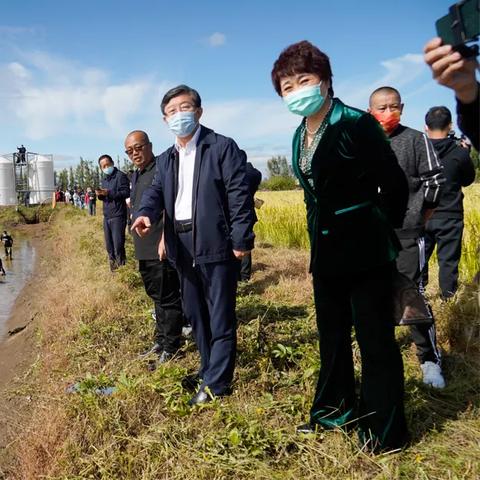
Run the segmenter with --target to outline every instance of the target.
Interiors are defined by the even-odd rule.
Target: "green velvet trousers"
[[[327,428],[358,426],[361,440],[373,449],[396,449],[405,445],[408,435],[404,411],[404,386],[402,358],[394,336],[392,276],[395,267],[392,263],[364,272],[339,276],[329,276],[314,275],[313,281],[318,330],[320,341],[320,357],[321,367],[315,396],[311,410],[311,422]],[[358,403],[356,397],[351,334],[353,325],[360,351],[362,367],[360,397]]]

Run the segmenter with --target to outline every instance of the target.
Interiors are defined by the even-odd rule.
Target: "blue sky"
[[[204,115],[202,123],[236,140],[247,152],[251,161],[262,169],[270,155],[284,154],[289,157],[291,135],[300,118],[288,113],[272,87],[269,74],[273,63],[282,49],[296,41],[308,39],[331,56],[335,93],[346,103],[365,110],[370,92],[379,85],[388,84],[400,89],[406,104],[402,123],[422,130],[424,114],[430,106],[442,104],[454,109],[453,94],[434,82],[422,59],[422,47],[435,34],[434,21],[447,13],[451,0],[341,1],[205,1],[168,2],[161,0],[138,0],[134,2],[106,0],[24,0],[16,2],[2,2],[0,22],[0,153],[12,152],[22,143],[32,152],[54,154],[56,169],[78,162],[79,156],[95,160],[102,153],[123,157],[123,139],[130,130],[141,129],[148,131],[157,154],[169,146],[174,139],[162,121],[159,104],[167,89],[180,83],[187,83],[199,91],[203,99]]]

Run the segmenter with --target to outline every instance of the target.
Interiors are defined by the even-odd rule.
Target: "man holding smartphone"
[[[458,125],[461,130],[471,141],[474,147],[478,150],[480,147],[480,127],[479,122],[480,100],[480,85],[476,79],[476,70],[478,67],[478,63],[475,57],[465,58],[450,45],[443,45],[442,38],[436,37],[428,42],[424,48],[425,55],[424,56],[425,61],[432,71],[433,77],[439,84],[452,89],[455,93],[457,104],[457,119]]]
[[[105,243],[109,258],[111,272],[115,270],[126,262],[125,245],[125,232],[127,221],[127,211],[126,200],[130,195],[129,181],[126,175],[115,167],[111,156],[105,154],[99,157],[98,163],[104,175],[101,185],[101,189],[96,190],[97,197],[104,202],[103,206]]]

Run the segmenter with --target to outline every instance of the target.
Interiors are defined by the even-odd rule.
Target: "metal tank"
[[[28,183],[30,191],[29,202],[31,204],[38,204],[46,202],[52,199],[52,194],[55,190],[54,183],[54,172],[53,159],[51,156],[39,155],[38,154],[32,155],[30,153],[28,161],[30,166],[28,173]]]
[[[0,156],[0,206],[14,205],[17,203],[17,199],[15,187],[14,165],[12,159]]]

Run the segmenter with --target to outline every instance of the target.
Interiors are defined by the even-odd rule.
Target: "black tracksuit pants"
[[[235,259],[212,263],[202,264],[193,266],[193,247],[192,232],[178,233],[178,244],[179,250],[177,262],[181,287],[183,310],[187,322],[191,323],[195,340],[201,359],[201,366],[198,373],[203,380],[201,389],[208,386],[212,393],[218,395],[229,393],[233,377],[236,354],[236,296],[238,265]]]
[[[142,277],[146,292],[154,302],[156,317],[155,340],[163,351],[174,354],[179,348],[183,323],[183,318],[181,305],[180,288],[177,271],[171,266],[167,260],[162,261],[155,259],[153,260],[139,260],[139,271]]]
[[[400,448],[406,443],[408,435],[404,411],[404,382],[402,357],[394,335],[392,284],[393,263],[364,272],[334,276],[314,275],[313,281],[318,330],[320,339],[320,372],[314,400],[311,410],[311,422],[329,428],[343,425],[348,426],[358,419],[361,441],[372,440],[372,446],[388,449]],[[355,383],[351,336],[352,324],[360,348],[362,367],[362,380],[358,413],[355,408]]]
[[[463,219],[459,218],[432,218],[427,222],[425,232],[425,251],[426,259],[425,266],[423,270],[423,282],[425,286],[428,281],[428,263],[436,244],[439,269],[439,285],[444,299],[449,298],[454,295],[458,287],[458,267],[461,255],[463,228]]]
[[[397,259],[397,265],[398,271],[406,276],[417,284],[423,295],[422,271],[425,265],[425,243],[423,238],[418,238],[400,239],[402,248]],[[436,334],[435,321],[430,325],[413,325],[410,327],[413,340],[417,349],[417,356],[421,365],[427,361],[440,364],[441,358],[436,342]]]
[[[109,256],[110,266],[112,270],[121,265],[124,265],[126,260],[125,245],[125,232],[127,221],[126,217],[120,216],[110,218],[104,218],[104,232],[106,248]]]

